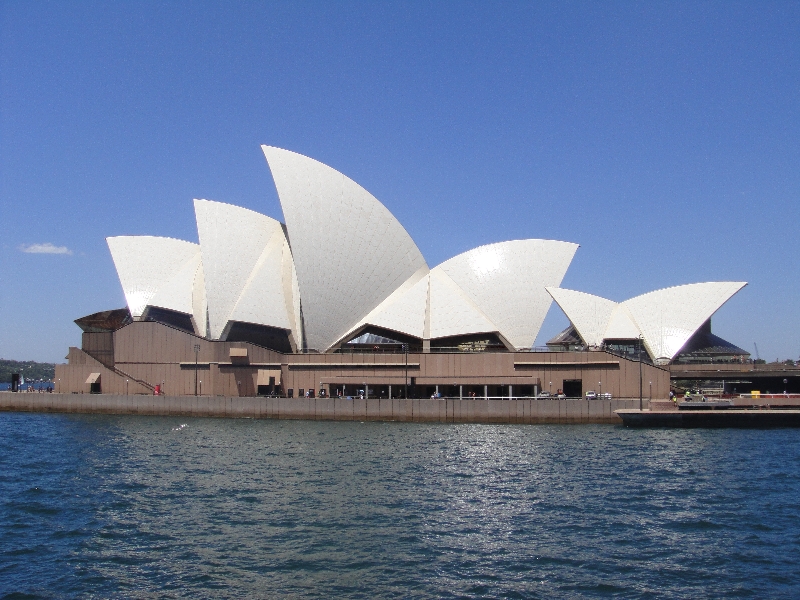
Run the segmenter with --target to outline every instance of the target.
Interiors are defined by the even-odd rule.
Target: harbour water
[[[374,598],[481,597],[532,598],[617,597],[799,597],[800,586],[800,430],[656,430],[603,425],[550,426],[332,422],[1,413],[0,418],[0,598],[145,597],[185,598],[252,597]]]

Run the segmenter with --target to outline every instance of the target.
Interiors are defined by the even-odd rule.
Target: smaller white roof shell
[[[534,239],[508,241],[481,246],[451,258],[437,267],[449,276],[465,294],[495,326],[495,330],[499,332],[516,348],[527,349],[532,346],[552,302],[545,287],[560,285],[579,245],[561,241]]]
[[[654,361],[665,361],[672,360],[690,338],[720,307],[745,286],[747,282],[705,282],[671,287],[655,291],[627,300],[623,304],[642,333],[646,347]]]
[[[148,305],[172,310],[192,315],[194,314],[193,298],[196,274],[201,264],[201,253],[198,247],[197,251],[193,258],[186,262],[172,278],[161,286],[157,292],[149,301]]]
[[[454,281],[442,268],[436,267],[430,272],[430,323],[429,338],[433,339],[478,333],[497,332],[498,328]]]
[[[637,325],[634,322],[624,303],[616,305],[612,313],[607,326],[604,337],[606,339],[616,339],[621,340],[638,338],[641,332]]]
[[[578,291],[547,286],[546,290],[552,297],[567,316],[586,345],[593,346],[600,346],[606,337],[606,332],[613,313],[618,306],[616,302],[594,295]]]
[[[571,290],[551,288],[547,290],[557,302],[585,342],[593,346],[610,339],[636,339],[641,335],[648,352],[655,362],[667,362],[673,359],[685,344],[697,331],[724,303],[745,286],[747,282],[707,282],[672,287],[650,292],[619,303],[588,294]]]
[[[352,329],[345,337],[349,337],[352,333],[366,325],[371,325],[422,339],[425,335],[425,326],[428,301],[429,277],[429,271],[427,267],[422,267]]]
[[[231,321],[239,321],[291,330],[296,336],[297,330],[292,298],[291,265],[286,263],[285,256],[289,251],[282,225],[276,220],[251,210],[224,203],[205,200],[194,200],[201,250],[208,311],[209,328],[208,335],[213,339],[222,339]]]
[[[191,314],[192,310],[191,303],[192,289],[183,287],[190,279],[187,274],[197,267],[197,257],[200,249],[197,244],[172,238],[151,236],[115,236],[106,239],[125,295],[129,310],[134,318],[139,318],[160,290],[165,290],[161,297],[159,306]]]

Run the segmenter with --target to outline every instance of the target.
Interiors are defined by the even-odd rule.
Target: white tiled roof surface
[[[235,320],[290,329],[291,325],[287,315],[283,281],[283,244],[285,237],[279,221],[247,209],[219,202],[194,200],[195,210],[202,257],[209,321],[209,337],[219,340],[229,321]]]
[[[293,329],[285,297],[283,265],[283,253],[286,242],[281,229],[280,236],[276,230],[264,248],[249,277],[228,319],[235,321],[268,325],[289,330]]]
[[[707,282],[672,287],[647,293],[618,304],[599,297],[570,290],[547,288],[587,344],[598,344],[597,340],[626,339],[635,339],[642,335],[646,349],[654,361],[668,361],[673,359],[692,336],[726,301],[745,286],[746,282]]]
[[[161,288],[181,272],[186,265],[197,256],[199,248],[197,244],[172,238],[148,236],[119,236],[106,238],[129,308],[134,319],[140,317],[148,304]],[[181,300],[179,305],[184,306]]]
[[[172,278],[161,286],[155,295],[149,300],[148,305],[172,310],[192,315],[194,311],[193,304],[193,296],[196,273],[201,263],[201,254],[198,246],[194,257],[186,262]]]
[[[597,296],[578,291],[552,287],[546,287],[548,292],[567,316],[572,324],[578,332],[585,344],[592,346],[598,346],[602,344],[613,312],[618,305],[613,301]]]
[[[207,327],[208,307],[205,289],[205,283],[202,259],[201,257],[195,276],[193,287],[192,303],[193,309],[193,322],[196,335],[207,337]]]
[[[535,239],[502,242],[479,247],[449,259],[437,267],[447,274],[495,325],[496,329],[515,347],[527,349],[532,346],[552,301],[546,290],[547,285],[557,287],[561,282],[578,247],[576,243]]]
[[[364,324],[368,324],[413,336],[422,339],[424,335],[425,318],[427,306],[429,279],[429,271],[427,267],[422,267],[361,321],[351,331],[361,328]]]
[[[633,298],[622,303],[629,312],[641,331],[648,351],[654,360],[672,359],[700,326],[714,314],[724,303],[745,286],[747,282],[706,282],[672,287],[655,291]]]
[[[604,338],[620,340],[625,339],[637,339],[641,333],[638,327],[633,321],[629,312],[624,304],[617,304],[613,311],[608,323]]]
[[[285,219],[301,297],[305,334],[308,348],[324,351],[353,327],[426,263],[420,252],[404,228],[385,207],[362,187],[334,169],[310,158],[289,151],[267,146],[261,146],[273,176]]]
[[[475,333],[497,332],[498,328],[451,278],[440,266],[430,270],[430,339]]]

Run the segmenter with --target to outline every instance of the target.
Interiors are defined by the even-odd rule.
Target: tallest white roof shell
[[[338,171],[315,160],[293,152],[268,146],[261,146],[274,179],[286,224],[300,292],[306,344],[308,348],[325,351],[416,272],[427,265],[421,253],[407,232],[387,208],[362,187]]]

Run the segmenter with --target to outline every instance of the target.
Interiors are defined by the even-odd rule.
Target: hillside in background
[[[26,381],[33,381],[42,380],[49,381],[54,378],[55,367],[55,363],[40,363],[32,361],[19,361],[0,359],[0,383],[7,383],[11,381],[11,374],[18,373],[24,377]]]

